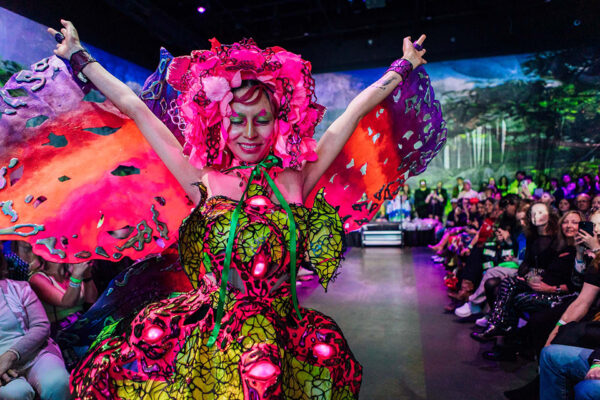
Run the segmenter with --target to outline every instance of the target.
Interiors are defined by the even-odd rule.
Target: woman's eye
[[[234,125],[239,125],[243,124],[244,120],[243,118],[237,117],[230,117],[230,123]]]
[[[266,116],[260,116],[255,119],[255,122],[259,124],[267,124],[271,122],[271,118],[270,118]]]

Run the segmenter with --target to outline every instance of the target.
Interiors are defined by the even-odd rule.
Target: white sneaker
[[[487,328],[489,324],[489,317],[487,314],[482,317],[476,320],[475,323],[476,325],[480,327]]]
[[[455,309],[455,315],[461,318],[469,317],[472,313],[470,302],[467,302],[463,305]]]

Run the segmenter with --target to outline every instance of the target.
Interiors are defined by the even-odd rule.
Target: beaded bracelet
[[[70,281],[76,284],[82,284],[80,283],[84,280],[76,278],[75,278],[71,276],[70,279]]]
[[[560,319],[556,324],[557,327],[560,327],[566,325],[566,322],[564,320]]]
[[[392,71],[395,72],[401,76],[403,82],[406,81],[408,76],[413,69],[412,63],[406,59],[400,58],[392,63],[386,72]]]

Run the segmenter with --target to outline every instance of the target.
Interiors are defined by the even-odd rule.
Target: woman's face
[[[257,90],[255,97],[261,96],[255,104],[246,104],[235,102],[231,104],[233,111],[230,122],[229,136],[227,142],[227,146],[237,160],[248,163],[256,163],[264,159],[270,151],[274,140],[275,126],[275,121],[272,110],[272,107],[267,96],[261,90]],[[242,88],[235,94],[239,97],[243,96],[249,88]],[[249,99],[249,103],[256,99]]]
[[[526,218],[526,212],[524,211],[520,211],[516,213],[517,222],[518,221],[522,227],[525,226]]]
[[[599,238],[600,238],[600,213],[594,213],[590,218],[590,222],[592,222],[594,227],[593,231],[595,235]]]
[[[542,204],[534,204],[531,209],[531,221],[533,225],[537,227],[547,225],[549,217],[548,211],[546,206]]]
[[[549,193],[545,192],[542,195],[540,200],[545,203],[549,205],[552,203],[553,199],[551,195]]]
[[[562,199],[559,201],[558,208],[561,212],[564,212],[570,209],[570,204],[568,200],[566,199]]]
[[[592,203],[592,209],[596,210],[600,210],[600,195],[597,195],[593,198]]]
[[[572,212],[565,217],[562,222],[561,226],[562,232],[566,237],[571,238],[575,237],[579,230],[579,222],[581,222],[581,217],[576,213]]]

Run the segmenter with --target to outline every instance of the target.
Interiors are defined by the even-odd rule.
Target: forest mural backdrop
[[[468,177],[479,183],[491,176],[498,178],[502,175],[512,176],[517,169],[524,169],[533,173],[555,176],[567,170],[577,173],[596,172],[600,153],[600,47],[570,49],[537,53],[431,63],[426,66],[448,123],[448,140],[445,147],[422,176],[430,181],[442,180],[450,185],[457,175]],[[55,44],[46,32],[46,27],[4,9],[0,8],[0,86],[18,70],[52,54]],[[319,126],[318,135],[340,114],[351,99],[361,90],[380,77],[386,68],[381,68],[320,74],[315,75],[318,100],[328,108],[324,122]],[[137,91],[150,71],[89,45],[90,52],[114,74]]]

